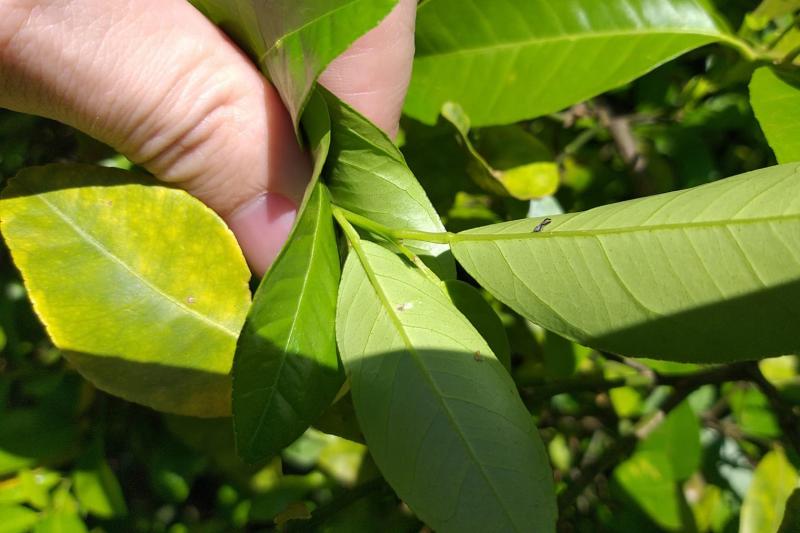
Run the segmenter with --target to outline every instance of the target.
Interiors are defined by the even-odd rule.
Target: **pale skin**
[[[309,157],[296,143],[290,119],[275,90],[236,46],[185,0],[0,0],[0,107],[59,120],[105,142],[164,181],[181,186],[223,217],[235,234],[253,271],[264,274],[287,237],[311,170]],[[396,133],[403,100],[409,81],[414,48],[413,34],[416,0],[403,0],[381,24],[356,42],[325,70],[319,81],[391,135]]]

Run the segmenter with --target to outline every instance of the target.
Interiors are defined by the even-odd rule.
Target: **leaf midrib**
[[[567,34],[542,38],[534,38],[481,46],[463,47],[442,52],[419,52],[415,59],[415,63],[428,58],[440,58],[444,57],[476,54],[497,51],[506,51],[510,49],[526,48],[562,42],[572,42],[587,41],[606,38],[640,36],[657,37],[672,35],[688,35],[706,37],[726,42],[731,39],[721,32],[690,30],[683,28],[659,28],[659,31],[610,31],[591,33]]]
[[[387,313],[391,321],[400,335],[407,350],[412,356],[431,389],[435,391],[438,400],[451,424],[457,432],[479,470],[494,494],[496,499],[504,511],[511,524],[515,524],[513,517],[488,475],[467,438],[466,438],[445,401],[444,395],[435,383],[427,368],[422,362],[420,356],[407,333],[403,324],[391,304],[367,258],[362,247],[358,244],[354,249],[377,296]]]
[[[319,214],[316,218],[312,233],[315,236],[312,239],[311,249],[308,255],[308,267],[305,271],[292,320],[291,326],[281,351],[281,362],[271,386],[269,396],[265,403],[255,429],[248,445],[251,450],[261,430],[265,420],[266,415],[272,402],[288,356],[287,353],[288,347],[293,336],[302,304],[304,300],[310,277],[311,265],[313,265],[318,249],[316,236],[319,230],[322,218]],[[321,193],[318,202],[322,200]]]
[[[306,22],[294,29],[285,33],[279,37],[270,45],[268,50],[263,55],[260,59],[261,62],[265,62],[268,56],[275,50],[279,48],[284,41],[298,34],[307,28],[319,23],[321,21],[333,16],[340,11],[341,11],[363,0],[352,0],[341,5],[332,10],[326,12],[320,16]]]
[[[743,219],[697,222],[664,224],[588,230],[560,230],[556,227],[551,231],[515,233],[461,233],[454,235],[451,239],[452,245],[461,242],[482,241],[519,240],[532,240],[554,238],[591,238],[606,235],[624,234],[642,232],[721,228],[733,226],[741,226],[779,222],[800,221],[800,213],[790,215],[781,215]]]
[[[238,337],[238,333],[232,330],[225,325],[187,306],[181,301],[165,291],[133,269],[92,235],[78,225],[75,220],[70,217],[51,202],[46,199],[43,194],[34,194],[33,197],[37,198],[68,225],[73,231],[110,260],[120,266],[131,274],[144,285],[154,292],[199,321],[220,331],[234,339]]]

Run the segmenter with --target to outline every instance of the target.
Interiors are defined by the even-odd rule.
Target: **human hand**
[[[48,117],[73,126],[111,146],[164,181],[181,186],[222,216],[235,234],[251,267],[259,275],[264,273],[286,239],[312,168],[308,156],[296,143],[289,117],[274,89],[239,49],[185,0],[56,0],[45,2],[29,0],[0,0],[0,107]],[[321,75],[322,84],[394,136],[411,71],[416,0],[403,0],[380,25],[357,41]]]

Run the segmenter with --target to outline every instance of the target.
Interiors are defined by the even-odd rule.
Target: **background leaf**
[[[500,300],[543,327],[590,346],[617,353],[683,361],[719,362],[780,355],[800,349],[793,325],[800,317],[793,302],[800,296],[800,260],[795,252],[800,228],[800,164],[790,164],[756,171],[691,189],[605,206],[581,213],[553,216],[552,223],[539,233],[533,231],[542,219],[528,219],[461,232],[451,241],[454,254],[471,275]]]
[[[157,185],[144,176],[107,168],[76,165],[61,165],[25,169],[8,185],[0,201],[1,228],[38,313],[53,340],[86,378],[105,391],[157,409],[196,416],[222,416],[230,413],[230,371],[235,343],[249,305],[250,295],[247,283],[251,275],[233,235],[214,213],[185,192]]]
[[[0,508],[0,530],[4,533],[24,533],[31,530],[39,519],[38,513],[22,505],[8,505],[2,504]]]
[[[800,531],[800,489],[795,489],[792,493],[787,501],[782,521],[778,533],[792,533]]]
[[[779,163],[787,163],[800,160],[800,74],[794,71],[783,72],[765,67],[761,67],[754,72],[750,86],[750,101],[760,124]]]
[[[470,121],[459,105],[448,102],[443,106],[441,115],[453,128],[468,157],[467,172],[476,184],[487,192],[500,196],[511,196],[518,199],[525,200],[551,195],[558,189],[559,176],[558,167],[550,159],[547,149],[532,136],[513,126],[489,128],[480,136],[489,149],[486,158],[476,149],[469,137]],[[502,149],[497,145],[502,143]]]
[[[665,529],[673,531],[685,530],[683,521],[681,508],[683,504],[679,488],[675,482],[669,459],[664,453],[653,451],[644,451],[635,454],[629,459],[618,466],[614,472],[614,479],[626,492],[629,498],[633,500],[656,523]]]
[[[688,401],[684,402],[671,412],[663,422],[643,441],[638,446],[638,451],[653,451],[661,453],[666,457],[670,464],[670,472],[674,481],[681,481],[687,479],[699,468],[701,458],[700,423],[697,416],[691,407]]]
[[[90,446],[78,463],[77,468],[73,474],[76,496],[83,510],[95,516],[105,519],[124,517],[127,513],[127,508],[122,490],[116,477],[103,457],[103,449],[101,444],[97,439],[94,444]]]
[[[798,484],[798,474],[781,449],[777,449],[766,454],[756,468],[754,476],[743,503],[739,533],[762,533],[772,531],[777,531],[781,524],[786,504],[789,497]]]
[[[556,510],[550,468],[542,442],[507,373],[472,325],[455,309],[441,288],[389,251],[373,243],[362,242],[363,250],[350,254],[344,268],[337,315],[337,341],[350,379],[355,409],[371,453],[388,482],[421,518],[438,531],[554,531]]]
[[[555,2],[544,0],[499,0],[490,4],[473,0],[428,0],[418,9],[414,72],[405,107],[406,114],[432,124],[445,101],[461,104],[475,126],[510,123],[554,112],[627,82],[684,52],[717,40],[731,40],[705,5],[698,0],[570,0]]]

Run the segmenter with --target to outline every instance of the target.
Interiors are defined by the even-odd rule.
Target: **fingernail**
[[[296,216],[297,208],[293,202],[283,195],[272,192],[267,192],[254,198],[226,217],[228,225],[235,235],[251,268],[256,275],[262,276],[273,262],[286,241]]]

